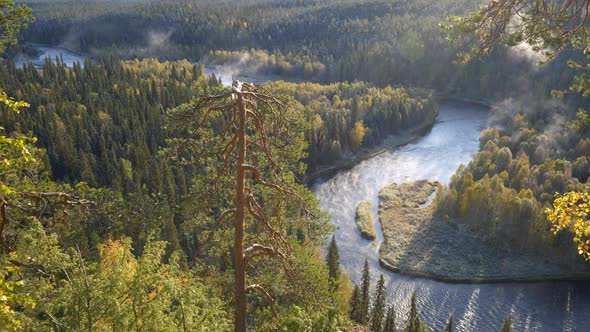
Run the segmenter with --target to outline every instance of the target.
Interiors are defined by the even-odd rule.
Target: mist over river
[[[479,134],[488,122],[488,114],[485,109],[472,104],[443,102],[437,121],[430,132],[411,144],[389,151],[362,162],[350,169],[341,171],[329,178],[317,180],[312,188],[323,209],[331,215],[333,224],[338,227],[336,234],[340,251],[341,264],[354,283],[359,283],[365,257],[369,260],[372,273],[372,285],[376,284],[380,273],[387,279],[388,301],[395,304],[399,329],[407,314],[411,293],[416,291],[421,312],[428,313],[421,318],[435,331],[442,331],[449,315],[453,315],[458,331],[498,331],[503,320],[509,315],[514,319],[514,331],[590,331],[590,282],[501,283],[497,284],[452,284],[396,274],[381,267],[378,261],[378,245],[383,239],[377,213],[377,195],[381,188],[394,182],[398,183],[420,179],[431,179],[447,184],[460,163],[468,163],[477,151]],[[373,243],[361,237],[354,220],[356,206],[362,200],[373,201],[373,215],[378,236]],[[20,67],[24,61],[31,61],[36,65],[42,65],[45,56],[63,56],[64,62],[70,66],[75,61],[84,61],[84,56],[65,49],[39,46],[40,56],[16,62]],[[206,74],[214,73],[224,84],[229,85],[233,76],[258,83],[280,77],[249,74],[245,75],[219,66],[206,67]]]

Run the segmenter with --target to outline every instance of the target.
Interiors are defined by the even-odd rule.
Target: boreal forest
[[[422,332],[431,331],[590,331],[590,0],[0,0],[0,331],[290,331]]]

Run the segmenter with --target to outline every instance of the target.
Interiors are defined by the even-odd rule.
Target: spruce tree
[[[512,320],[510,316],[509,316],[504,320],[503,325],[501,331],[502,332],[511,332],[513,331],[512,324]]]
[[[420,326],[419,313],[417,307],[416,298],[416,294],[415,291],[412,295],[408,320],[406,327],[406,332],[420,332]]]
[[[375,332],[381,332],[383,324],[384,315],[385,307],[385,283],[383,275],[381,274],[376,291],[375,296],[375,301],[372,312],[372,317],[371,330]]]
[[[387,315],[385,321],[385,325],[383,331],[384,332],[395,332],[395,310],[393,305],[391,305],[387,311]]]
[[[329,246],[327,255],[326,260],[329,271],[330,282],[334,290],[338,289],[338,285],[340,277],[339,254],[337,245],[334,234],[333,235]]]
[[[350,316],[351,320],[358,323],[360,322],[360,318],[361,298],[360,290],[359,286],[355,283],[353,293],[350,302],[350,309],[351,307]]]
[[[445,327],[444,332],[453,332],[454,328],[454,323],[453,318],[454,317],[450,316],[448,321]]]
[[[359,317],[359,323],[364,324],[368,324],[370,299],[369,295],[370,287],[370,272],[367,258],[365,261],[361,283],[362,283],[361,292],[361,299],[360,304],[361,302]]]

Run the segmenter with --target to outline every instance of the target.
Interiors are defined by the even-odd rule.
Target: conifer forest
[[[590,0],[0,0],[0,331],[94,332],[221,331],[348,332],[517,332],[590,331]]]

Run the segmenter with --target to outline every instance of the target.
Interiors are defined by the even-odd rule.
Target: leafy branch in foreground
[[[569,192],[562,195],[557,195],[553,203],[553,208],[546,209],[547,217],[553,224],[552,231],[556,234],[565,229],[571,229],[574,234],[573,242],[577,244],[578,254],[582,256],[588,261],[590,261],[590,222],[588,219],[590,212],[590,195],[587,191],[582,193],[576,192]]]
[[[544,0],[495,0],[488,3],[479,10],[466,16],[452,16],[448,18],[446,23],[441,24],[442,28],[447,31],[449,40],[464,45],[470,45],[470,51],[460,54],[461,60],[468,61],[489,52],[495,47],[501,44],[512,46],[524,44],[531,47],[533,51],[541,52],[550,59],[569,46],[584,47],[587,33],[586,23],[590,14],[590,0],[570,0],[559,2]]]
[[[33,22],[32,9],[25,5],[15,5],[14,1],[10,0],[0,0],[0,54],[4,51],[5,47],[9,45],[13,45],[17,42],[15,37],[22,28],[26,28],[28,22]]]

